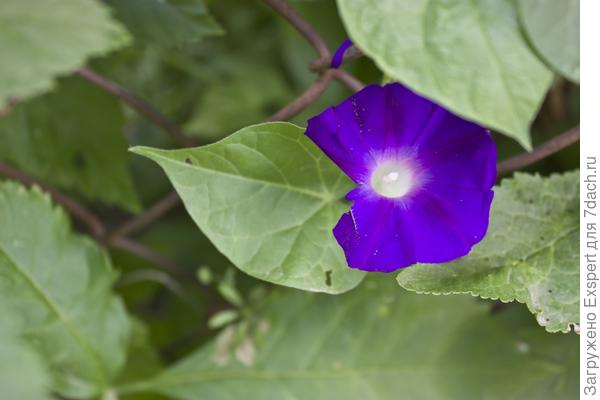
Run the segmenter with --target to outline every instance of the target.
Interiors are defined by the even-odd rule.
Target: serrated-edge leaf
[[[125,362],[125,350],[129,334],[129,321],[122,301],[111,292],[115,275],[107,255],[88,239],[72,235],[67,215],[61,208],[53,206],[49,196],[35,187],[29,190],[18,184],[8,181],[0,184],[0,299],[20,313],[23,319],[23,333],[42,357],[52,373],[52,389],[68,397],[89,397],[97,395],[109,386],[111,380]]]
[[[505,302],[517,301],[526,304],[530,311],[536,315],[538,323],[551,332],[569,332],[573,324],[579,323],[579,288],[578,245],[571,257],[574,261],[569,265],[558,266],[567,277],[567,287],[558,288],[561,283],[555,280],[550,283],[555,285],[552,289],[546,288],[546,302],[539,296],[534,299],[533,291],[539,292],[537,285],[542,281],[537,281],[527,271],[548,274],[551,268],[544,263],[537,269],[527,263],[544,251],[555,248],[556,244],[569,236],[578,241],[579,223],[579,213],[571,209],[578,206],[578,191],[579,172],[575,171],[567,174],[554,174],[547,178],[520,173],[515,174],[514,178],[506,179],[495,189],[496,194],[491,213],[490,228],[484,240],[473,249],[472,253],[456,261],[438,265],[429,264],[417,265],[400,272],[396,279],[403,288],[421,294],[443,295],[464,294]],[[504,214],[518,219],[523,224],[528,224],[524,219],[533,219],[529,228],[534,228],[538,237],[526,238],[512,247],[507,237],[505,226],[495,227],[501,220],[504,225]],[[542,195],[552,188],[566,192],[572,197],[561,197],[554,209],[548,200],[542,205]],[[494,256],[493,251],[487,252],[499,239],[507,247],[501,256]],[[553,238],[543,228],[558,222],[560,229]],[[526,201],[515,192],[522,186],[530,198]],[[525,212],[521,216],[518,209],[504,210],[504,202],[511,202],[507,206],[524,208]],[[563,300],[570,298],[572,302],[553,304],[559,297]],[[519,235],[527,230],[523,225],[512,235]],[[571,225],[563,226],[557,221],[565,218]],[[546,212],[546,220],[541,220],[536,213]],[[531,251],[525,251],[528,245],[537,246]],[[461,276],[462,267],[468,272]],[[529,268],[525,271],[515,270],[519,268]],[[556,320],[557,313],[563,317]],[[553,320],[549,319],[548,314],[552,314]],[[542,207],[549,207],[541,212]],[[559,307],[567,308],[561,311]]]

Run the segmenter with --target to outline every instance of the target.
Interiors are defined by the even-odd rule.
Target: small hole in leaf
[[[331,270],[327,270],[326,272],[325,270],[325,283],[327,286],[331,286],[332,284],[332,277],[331,279],[332,272]]]
[[[190,159],[192,158],[186,157],[184,161],[185,161],[185,163],[189,164],[193,164],[192,160]]]

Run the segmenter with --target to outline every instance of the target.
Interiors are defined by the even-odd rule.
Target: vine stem
[[[311,70],[319,73],[319,78],[300,95],[290,103],[269,118],[268,121],[273,121],[286,120],[292,118],[314,102],[326,89],[332,78],[347,86],[355,92],[363,88],[364,84],[350,74],[344,71],[329,68],[331,61],[331,54],[327,45],[322,37],[312,25],[307,21],[285,0],[265,0],[263,1],[294,26],[297,31],[304,36],[314,49],[317,54],[319,59],[311,63]],[[345,55],[344,60],[357,56],[356,50],[349,49],[350,54]]]
[[[174,191],[173,191],[160,200],[141,214],[134,218],[125,222],[111,233],[109,240],[130,235],[139,231],[164,215],[181,203],[181,200],[178,194]]]
[[[117,237],[109,240],[107,244],[111,247],[126,251],[150,262],[155,265],[159,266],[164,269],[180,276],[191,277],[192,274],[180,267],[173,261],[157,253],[150,248],[132,239],[121,237]]]
[[[535,148],[530,152],[525,152],[502,161],[497,166],[497,172],[498,176],[506,174],[516,170],[521,169],[541,160],[579,141],[580,135],[580,126],[578,125],[555,137]]]
[[[332,57],[330,54],[328,57],[315,60],[312,61],[309,65],[310,70],[314,72],[320,72],[329,69],[332,61]],[[342,60],[342,64],[354,60],[363,56],[364,54],[360,49],[353,45],[345,53]]]
[[[37,185],[51,195],[52,199],[66,209],[72,215],[86,225],[91,235],[97,239],[101,239],[104,235],[106,231],[104,224],[91,212],[72,198],[54,189],[47,186],[38,180],[18,170],[7,164],[0,162],[0,173],[8,178],[19,181],[27,186]]]
[[[126,251],[165,269],[188,278],[192,277],[190,273],[177,265],[176,263],[162,256],[151,249],[131,239],[123,237],[118,237],[105,240],[106,228],[98,217],[75,200],[55,189],[49,187],[38,180],[7,164],[0,162],[0,175],[4,175],[10,179],[18,181],[29,187],[34,185],[38,186],[52,197],[53,201],[63,207],[72,216],[83,223],[93,238],[101,244],[103,244]],[[148,213],[158,207],[153,207],[146,212]],[[147,223],[152,222],[146,219]],[[172,196],[167,196],[164,200]],[[134,226],[128,229],[136,228]]]
[[[334,79],[343,84],[355,92],[362,90],[365,86],[365,84],[351,74],[342,70],[334,69],[330,71],[332,71]]]
[[[149,103],[134,95],[115,82],[112,81],[89,68],[82,68],[76,71],[76,74],[123,101],[127,105],[160,127],[176,141],[180,146],[189,147],[193,145],[192,140],[185,136],[178,126],[162,114]]]
[[[289,3],[284,0],[265,0],[263,1],[285,18],[289,22],[307,39],[322,60],[330,58],[330,52],[325,42],[319,33],[313,28],[311,24],[302,17]]]
[[[287,120],[295,116],[311,104],[323,93],[333,76],[333,70],[329,70],[318,76],[320,77],[299,96],[279,111],[267,119],[269,121],[280,121]]]

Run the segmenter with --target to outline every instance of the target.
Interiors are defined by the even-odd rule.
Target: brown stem
[[[150,248],[132,239],[121,237],[116,237],[109,240],[107,244],[111,247],[123,250],[137,256],[178,275],[190,277],[192,274],[180,267],[173,261],[157,253]]]
[[[280,121],[287,120],[298,114],[315,101],[323,92],[326,89],[329,82],[333,76],[332,71],[334,70],[329,70],[321,75],[321,76],[298,97],[275,114],[268,118],[268,121]]]
[[[102,238],[106,230],[102,222],[91,212],[74,200],[58,191],[47,186],[36,179],[6,164],[0,162],[0,174],[4,175],[11,179],[16,180],[28,186],[37,185],[45,191],[49,193],[54,201],[62,206],[72,214],[76,218],[86,225],[93,237],[97,239]]]
[[[497,172],[498,176],[503,175],[516,170],[521,169],[545,158],[577,142],[580,137],[580,127],[578,125],[561,134],[535,148],[530,152],[523,153],[507,159],[500,162],[497,167]]]
[[[356,78],[351,74],[345,71],[334,69],[336,70],[331,70],[334,78],[339,82],[345,85],[355,92],[362,90],[366,85]]]
[[[118,98],[133,109],[160,127],[166,132],[180,145],[186,147],[192,146],[193,142],[187,137],[183,133],[178,126],[168,119],[150,104],[136,96],[132,94],[116,83],[100,75],[94,71],[88,68],[82,68],[75,72],[78,75]]]
[[[320,72],[329,69],[331,64],[332,58],[334,56],[330,56],[312,61],[309,66],[310,70],[314,72]],[[342,62],[342,64],[350,61],[359,58],[364,55],[361,50],[354,46],[351,46],[345,53]]]
[[[124,223],[113,231],[110,235],[111,240],[115,238],[128,236],[142,229],[167,213],[182,202],[175,190],[138,216]]]
[[[325,42],[318,32],[295,10],[284,0],[263,0],[267,4],[292,24],[310,43],[317,53],[321,60],[330,57],[330,52]]]

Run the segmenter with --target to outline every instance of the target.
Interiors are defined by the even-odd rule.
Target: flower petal
[[[496,147],[488,131],[484,128],[474,123],[462,119],[439,107],[436,111],[426,128],[417,139],[413,146],[420,164],[433,180],[432,185],[446,184],[483,190],[487,190],[492,187],[496,179]]]
[[[466,189],[448,192],[440,190],[434,194],[422,192],[404,203],[393,200],[374,197],[362,188],[358,188],[353,196],[354,202],[349,213],[344,214],[334,229],[334,235],[344,250],[349,267],[369,271],[391,272],[418,262],[425,263],[437,263],[446,262],[465,255],[471,250],[472,246],[482,239],[487,229],[489,210],[493,196],[493,191],[482,192]],[[450,193],[451,197],[442,197]]]
[[[368,271],[392,272],[397,269],[413,264],[417,261],[412,233],[409,226],[403,222],[406,213],[391,201],[382,199],[376,199],[372,201],[358,201],[353,204],[349,213],[343,214],[333,231],[335,237],[344,250],[347,262],[350,267]]]
[[[385,86],[369,85],[337,106],[331,107],[308,121],[306,135],[318,145],[343,171],[358,183],[368,182],[369,174],[375,158],[385,153],[414,143],[419,135],[427,125],[432,115],[439,107],[434,103],[413,93],[399,84],[390,84]]]
[[[349,266],[368,271],[390,272],[419,262],[428,263],[446,262],[465,255],[483,238],[487,230],[493,193],[491,189],[496,179],[496,149],[488,131],[474,123],[464,120],[432,102],[415,94],[399,84],[390,84],[383,87],[371,85],[334,108],[330,108],[309,121],[306,134],[342,169],[361,185],[346,196],[353,203],[349,213],[343,215],[334,229],[334,235],[344,250]],[[401,190],[406,184],[410,185],[406,191]]]

